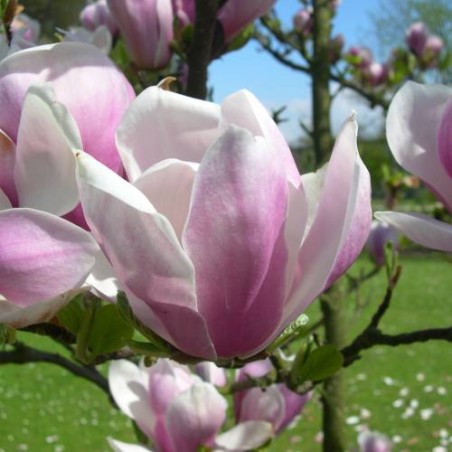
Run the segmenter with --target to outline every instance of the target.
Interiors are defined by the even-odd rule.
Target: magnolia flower
[[[224,35],[224,40],[227,44],[229,42],[249,25],[253,23],[256,19],[265,14],[272,8],[276,0],[250,0],[246,1],[236,0],[229,0],[218,9],[217,18],[221,24]],[[195,4],[195,0],[172,0],[173,8],[175,15],[183,26],[194,24],[196,13]]]
[[[73,211],[78,203],[78,194],[75,182],[75,159],[73,151],[83,149],[115,171],[122,174],[122,165],[114,140],[114,131],[134,95],[131,87],[123,75],[105,55],[93,46],[76,43],[61,43],[52,45],[41,46],[15,53],[0,62],[0,104],[9,106],[0,110],[0,186],[13,206],[29,207],[53,213],[59,216],[67,214],[67,218],[82,226],[86,226],[80,207]]]
[[[367,238],[371,221],[369,174],[358,156],[356,144],[357,125],[353,117],[347,120],[337,138],[329,165],[317,172],[300,176],[288,146],[279,130],[265,109],[251,93],[243,90],[230,96],[220,106],[153,87],[144,91],[131,106],[117,132],[117,141],[130,182],[125,181],[98,162],[81,152],[78,157],[78,180],[84,212],[93,234],[101,245],[126,293],[133,311],[142,323],[187,354],[212,360],[219,358],[249,357],[264,349],[329,285],[346,270],[360,252]]]
[[[166,66],[169,62],[172,53],[170,48],[170,44],[173,39],[173,16],[171,0],[108,0],[108,5],[118,25],[125,42],[127,50],[132,60],[138,67],[148,69],[160,69]]]
[[[407,82],[394,97],[389,109],[387,119],[387,138],[389,146],[397,162],[408,171],[418,176],[446,207],[452,213],[452,88],[442,85],[422,85],[412,82]],[[433,219],[425,215],[393,212],[379,212],[375,216],[382,221],[389,223],[412,240],[426,247],[452,252],[452,226]]]
[[[211,383],[205,382],[191,372],[189,368],[167,359],[161,359],[150,368],[139,367],[129,361],[121,360],[111,363],[109,371],[109,380],[110,390],[115,401],[121,410],[133,420],[154,445],[157,451],[173,452],[186,451],[198,451],[201,446],[213,447],[217,450],[226,450],[243,451],[253,449],[262,445],[272,437],[271,425],[265,421],[240,423],[226,433],[218,434],[226,418],[227,403]],[[132,446],[138,450],[149,450],[143,446],[135,446],[108,439],[114,451],[129,451]]]
[[[14,209],[8,208],[8,200],[2,194],[0,203],[0,322],[17,328],[48,320],[66,303],[74,296],[81,287],[93,266],[98,248],[90,234],[65,220],[44,212],[20,208]]]
[[[296,416],[300,414],[305,404],[310,398],[311,394],[300,395],[288,389],[286,385],[282,384],[275,384],[269,386],[264,389],[257,387],[241,391],[234,394],[234,407],[235,417],[238,422],[242,422],[252,420],[259,420],[271,422],[276,435],[283,430],[293,421]],[[268,374],[272,369],[271,363],[267,360],[253,362],[249,364],[247,364],[237,372],[237,381],[243,381],[250,377],[253,378],[259,378]]]
[[[373,221],[370,233],[366,244],[366,248],[376,265],[381,266],[385,264],[385,247],[387,243],[391,242],[395,248],[398,246],[399,239],[398,234],[392,226],[383,222]]]
[[[357,60],[353,62],[353,65],[361,69],[366,69],[372,64],[373,60],[373,55],[370,49],[366,47],[352,47],[346,52]]]
[[[85,28],[89,31],[93,32],[97,30],[99,26],[105,26],[113,36],[118,33],[118,26],[111,12],[108,7],[107,0],[98,0],[93,3],[89,4],[83,8],[80,14],[80,21]]]
[[[358,443],[360,448],[360,452],[391,452],[392,448],[392,444],[390,440],[385,436],[377,432],[364,431],[359,434],[358,439]]]
[[[362,70],[362,74],[365,79],[372,86],[378,86],[386,82],[388,75],[388,70],[387,66],[376,62],[372,62],[366,69]]]

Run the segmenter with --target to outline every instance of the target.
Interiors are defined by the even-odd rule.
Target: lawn
[[[364,353],[362,360],[345,370],[347,390],[346,418],[351,450],[356,444],[356,431],[366,425],[393,438],[396,451],[430,451],[441,445],[447,450],[447,443],[451,448],[452,436],[451,410],[452,402],[452,348],[449,343],[432,342],[395,348],[376,347]],[[71,376],[64,370],[50,364],[2,365],[0,381],[0,451],[98,451],[109,450],[104,437],[111,436],[126,441],[133,441],[134,437],[127,418],[112,408],[106,396],[93,385]],[[383,330],[389,333],[405,332],[413,329],[450,326],[450,296],[452,289],[451,268],[441,255],[420,255],[402,258],[403,272],[389,311],[381,324]],[[314,452],[322,448],[316,440],[320,429],[320,410],[317,393],[296,424],[269,447],[271,451],[288,450]],[[360,299],[369,302],[358,317],[353,314],[354,298],[350,298],[350,339],[363,328],[383,296],[385,275],[381,272],[378,276],[364,285],[360,292]],[[22,334],[20,338],[41,349],[54,350],[59,346],[49,343],[46,339]],[[356,274],[369,265],[366,259],[361,259],[350,272]],[[308,311],[313,320],[318,314],[318,307],[314,304]]]

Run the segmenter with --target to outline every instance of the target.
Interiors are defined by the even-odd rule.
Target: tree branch
[[[207,75],[208,66],[211,60],[216,22],[216,15],[218,7],[218,0],[196,0],[196,17],[194,26],[193,37],[187,56],[187,61],[189,70],[188,75],[186,94],[194,98],[205,99],[207,95]]]
[[[0,365],[13,363],[18,364],[24,364],[32,362],[45,362],[55,364],[65,369],[71,373],[88,381],[96,385],[101,389],[110,397],[110,394],[107,380],[95,367],[79,365],[68,359],[56,353],[51,353],[35,349],[17,341],[13,346],[13,350],[0,352]]]

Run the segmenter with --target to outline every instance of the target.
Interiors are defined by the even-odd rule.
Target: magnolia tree
[[[82,26],[57,31],[62,42],[38,46],[39,25],[20,11],[15,1],[1,1],[4,28],[0,51],[0,111],[0,322],[5,351],[0,352],[0,362],[52,361],[109,392],[116,406],[135,422],[139,433],[136,446],[108,438],[112,450],[250,450],[265,447],[292,422],[323,382],[325,451],[345,450],[340,418],[331,413],[341,411],[337,372],[360,357],[362,351],[377,344],[395,345],[431,339],[451,340],[451,328],[423,330],[399,336],[381,333],[379,323],[387,309],[401,269],[391,259],[386,263],[389,277],[386,296],[370,324],[348,345],[336,333],[334,284],[357,258],[371,233],[369,245],[379,266],[384,264],[385,242],[399,243],[393,228],[425,246],[451,251],[449,225],[420,216],[381,211],[376,217],[387,223],[372,227],[370,176],[358,153],[356,117],[346,118],[334,143],[329,131],[329,80],[353,89],[376,104],[388,105],[390,92],[414,72],[409,64],[403,71],[374,63],[368,50],[355,48],[343,55],[341,38],[330,38],[329,25],[338,2],[317,1],[294,16],[294,30],[283,31],[274,15],[268,15],[275,1],[96,1],[80,12]],[[315,172],[300,174],[286,141],[269,113],[250,91],[234,92],[219,105],[206,100],[208,67],[212,60],[240,47],[253,36],[253,21],[267,13],[254,37],[282,63],[292,65],[271,43],[295,47],[307,63],[300,69],[313,75],[313,136],[318,162],[329,161]],[[387,130],[389,144],[397,161],[424,181],[447,207],[451,170],[450,158],[452,98],[450,88],[409,83],[403,86],[390,105]],[[16,339],[16,329],[43,334],[65,344],[74,358],[52,357]],[[435,52],[410,31],[406,39],[421,71],[441,58],[438,47]],[[325,319],[325,341],[315,337],[303,311],[320,296]],[[381,434],[362,432],[358,446],[365,451],[390,450],[390,442]],[[95,366],[111,361],[107,379]],[[179,92],[169,89],[174,80]],[[107,56],[109,52],[124,72]]]

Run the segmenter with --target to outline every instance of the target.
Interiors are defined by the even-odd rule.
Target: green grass
[[[394,348],[376,347],[363,353],[363,359],[345,370],[347,395],[346,419],[350,448],[356,447],[356,429],[364,425],[398,439],[394,451],[429,451],[440,444],[440,435],[451,437],[452,375],[452,349],[450,343],[435,342]],[[0,451],[99,451],[108,450],[104,437],[109,436],[125,441],[133,442],[134,436],[128,419],[111,407],[106,396],[93,385],[72,376],[62,369],[50,364],[29,364],[25,365],[8,365],[0,367]],[[391,308],[381,324],[384,332],[395,333],[430,327],[450,326],[450,299],[452,291],[451,266],[439,255],[420,255],[403,258],[404,269],[393,299]],[[270,451],[318,451],[322,449],[314,439],[320,430],[320,408],[317,393],[295,426],[287,431],[270,446]],[[349,299],[350,317],[350,339],[365,326],[383,296],[385,275],[382,273],[364,285],[360,292],[360,300],[369,302],[358,317],[354,313],[355,299]],[[38,348],[52,350],[59,348],[46,339],[24,334],[20,338]],[[351,270],[355,274],[368,265],[367,259],[361,259]],[[318,314],[318,306],[314,304],[308,311],[313,320]]]

